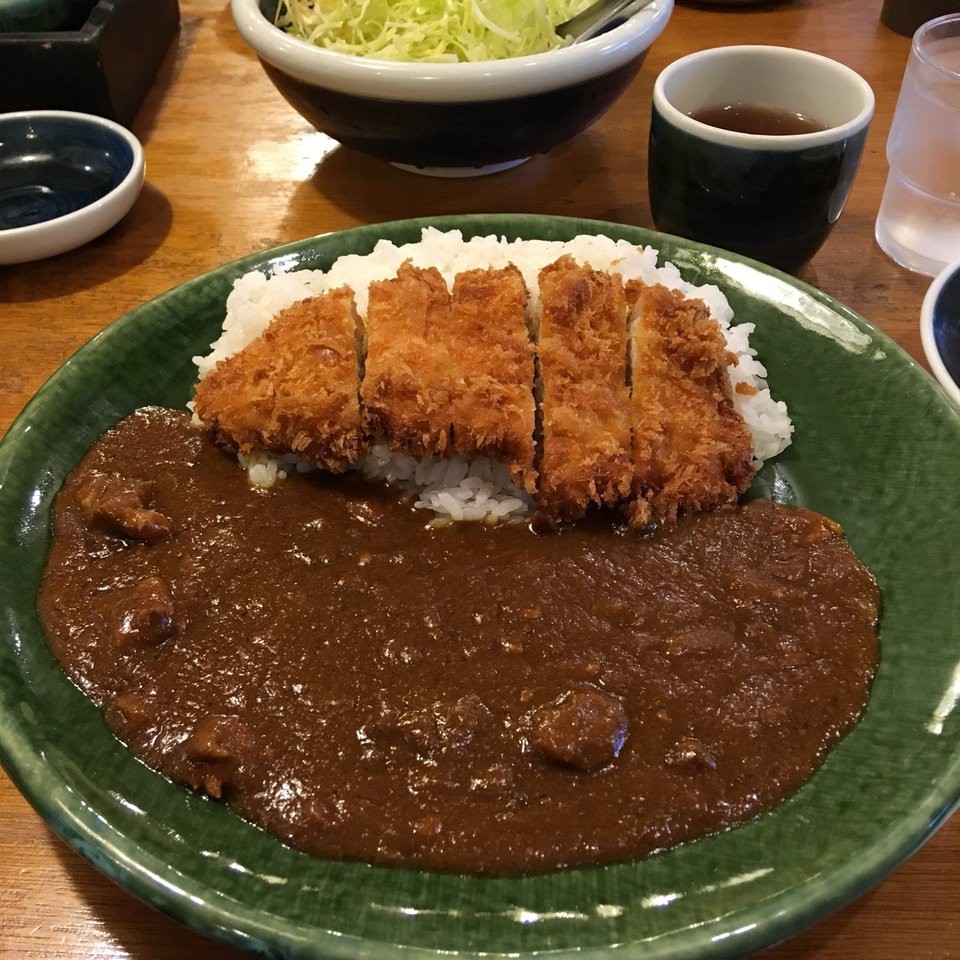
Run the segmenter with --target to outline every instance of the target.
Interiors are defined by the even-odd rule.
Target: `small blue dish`
[[[84,244],[116,224],[129,210],[142,187],[144,172],[143,150],[138,140],[122,126],[97,116],[61,111],[35,111],[0,115],[0,264],[18,263],[49,257]]]
[[[0,32],[14,33],[77,30],[89,16],[96,0],[0,0]]]
[[[925,355],[933,373],[945,391],[956,404],[960,407],[960,259],[945,267],[932,283],[924,299],[921,311],[921,337]]]

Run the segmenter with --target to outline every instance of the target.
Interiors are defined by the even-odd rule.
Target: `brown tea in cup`
[[[704,107],[689,114],[693,119],[711,126],[730,131],[758,135],[792,135],[810,133],[827,129],[827,125],[805,115],[794,111],[768,108],[738,102],[736,103]]]

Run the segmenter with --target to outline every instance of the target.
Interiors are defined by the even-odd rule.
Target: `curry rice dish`
[[[602,269],[546,244],[534,264],[498,261],[486,244],[487,267],[456,256],[432,270],[396,247],[348,288],[334,267],[317,290],[290,276],[301,296],[270,305],[279,278],[240,281],[275,319],[201,361],[195,411],[208,427],[198,431],[185,413],[146,408],[125,419],[94,446],[59,494],[39,607],[51,646],[74,681],[104,709],[108,724],[135,753],[166,776],[217,797],[286,842],[317,855],[464,872],[511,874],[636,857],[740,823],[778,803],[806,780],[864,708],[875,661],[879,592],[833,520],[763,500],[735,506],[761,458],[790,435],[781,425],[764,440],[761,405],[773,403],[744,343],[718,319],[715,293],[696,301],[662,272]],[[457,523],[438,528],[378,479],[386,477],[422,500],[461,490],[538,518],[557,532],[536,534],[523,524]],[[240,451],[251,472],[288,472],[284,483],[248,485],[224,443]],[[324,469],[303,473],[289,453]]]

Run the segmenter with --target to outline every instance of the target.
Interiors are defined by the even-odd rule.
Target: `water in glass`
[[[887,154],[890,170],[876,226],[876,238],[882,249],[895,261],[913,270],[933,276],[949,261],[960,258],[960,20],[957,16],[954,31],[924,40],[923,29],[917,35],[903,82],[887,146]]]

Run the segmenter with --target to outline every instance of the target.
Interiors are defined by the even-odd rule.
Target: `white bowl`
[[[960,259],[944,268],[933,281],[926,294],[922,305],[920,326],[923,349],[932,371],[944,390],[956,404],[960,407]]]
[[[143,185],[145,167],[143,149],[137,138],[121,125],[100,117],[66,111],[25,111],[0,115],[0,264],[21,263],[51,257],[85,244],[115,225],[130,210]]]

